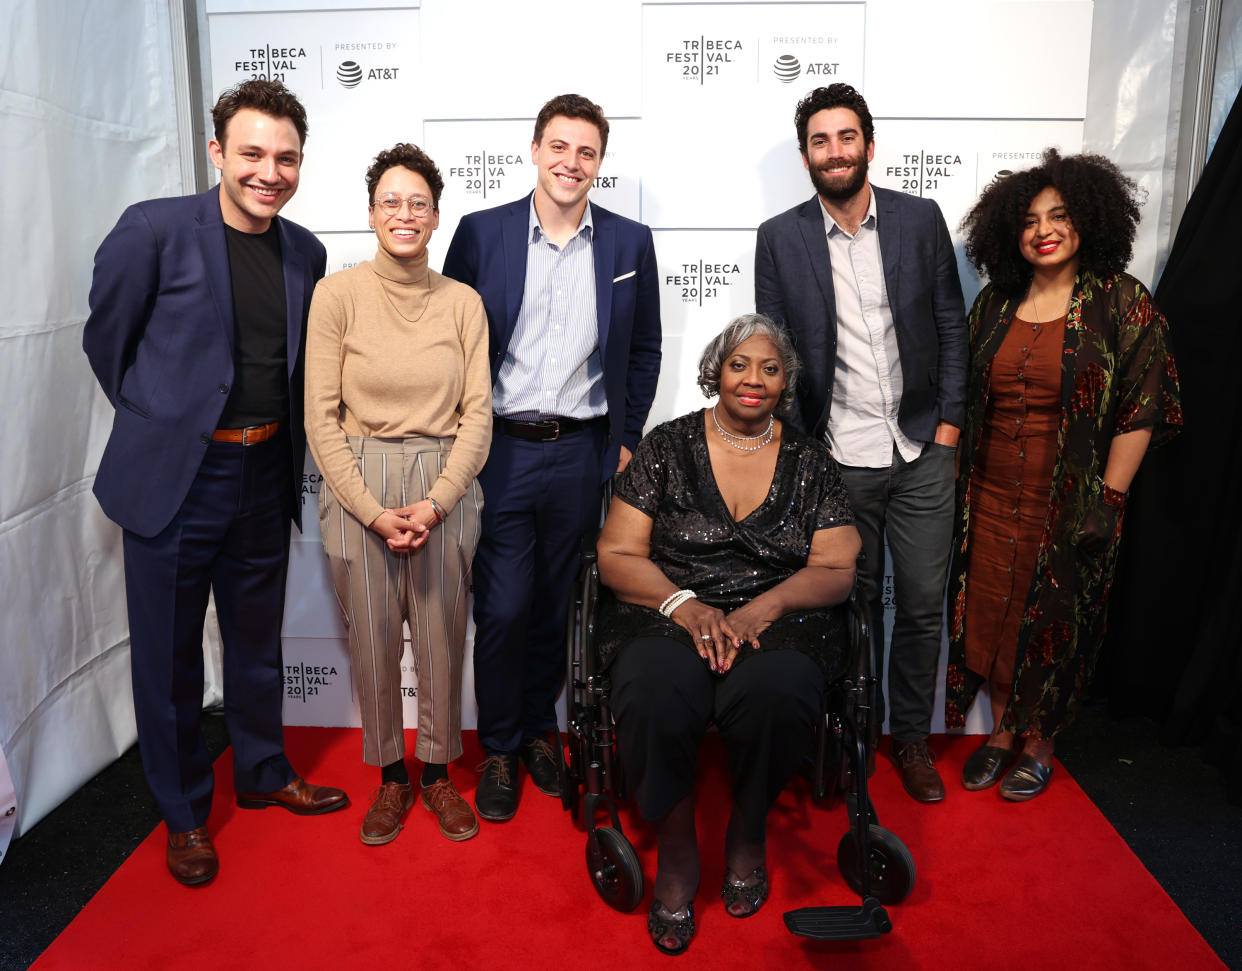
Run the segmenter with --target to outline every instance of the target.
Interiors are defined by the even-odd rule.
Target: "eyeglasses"
[[[377,198],[375,203],[388,215],[395,216],[400,213],[404,205],[408,205],[411,216],[419,218],[426,218],[435,208],[425,197],[413,196],[403,198],[394,194],[386,194]]]

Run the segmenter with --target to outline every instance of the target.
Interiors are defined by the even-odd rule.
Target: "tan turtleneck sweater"
[[[428,269],[426,254],[411,263],[399,262],[380,247],[374,259],[323,278],[316,287],[310,307],[305,365],[305,402],[307,441],[326,483],[342,506],[367,526],[385,509],[366,488],[345,436],[360,436],[397,439],[420,436],[456,439],[445,468],[428,493],[447,511],[456,505],[484,463],[490,447],[492,424],[487,322],[482,302],[475,290]]]

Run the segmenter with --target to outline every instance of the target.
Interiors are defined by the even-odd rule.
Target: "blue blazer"
[[[599,343],[609,421],[609,440],[603,463],[605,479],[615,470],[621,444],[633,451],[640,439],[656,390],[661,358],[661,327],[658,272],[650,228],[591,203]],[[471,286],[481,295],[488,316],[491,375],[495,384],[512,336],[523,299],[527,263],[530,198],[529,194],[518,201],[465,216],[459,224],[445,258],[443,274]]]
[[[129,207],[97,250],[83,345],[97,379],[115,410],[113,427],[96,476],[94,491],[105,513],[124,528],[144,537],[155,536],[170,523],[189,491],[225,405],[234,375],[234,319],[230,269],[217,187],[198,195],[145,201]],[[277,217],[284,269],[290,414],[286,432],[292,440],[293,519],[300,526],[302,464],[305,446],[302,379],[307,315],[314,283],[325,274],[325,248],[307,229]]]
[[[898,409],[898,425],[913,441],[932,441],[939,420],[962,428],[965,416],[967,341],[964,305],[954,249],[943,217],[935,201],[873,186],[885,283],[893,316],[903,377],[903,393]],[[755,262],[755,302],[757,311],[774,318],[791,332],[804,366],[791,415],[793,424],[819,437],[827,427],[836,359],[836,306],[831,264],[822,210],[817,196],[803,203],[763,223],[758,229]]]

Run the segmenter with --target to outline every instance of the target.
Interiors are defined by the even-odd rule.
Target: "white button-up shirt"
[[[545,415],[586,419],[606,414],[607,408],[599,346],[591,210],[588,204],[576,232],[561,248],[552,243],[542,231],[532,198],[529,217],[527,263],[522,306],[493,390],[493,413],[506,417],[532,419]]]
[[[845,231],[822,206],[836,302],[837,341],[827,442],[837,461],[846,466],[886,469],[892,465],[894,443],[905,461],[913,461],[922,452],[922,444],[909,439],[897,425],[897,415],[903,389],[903,378],[893,317],[884,278],[874,192],[870,194],[867,216],[854,236]]]

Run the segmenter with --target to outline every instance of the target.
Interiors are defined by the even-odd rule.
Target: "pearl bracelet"
[[[687,589],[682,589],[675,592],[663,601],[658,609],[663,616],[671,618],[672,613],[685,602],[690,599],[697,599],[697,595],[693,590]]]

